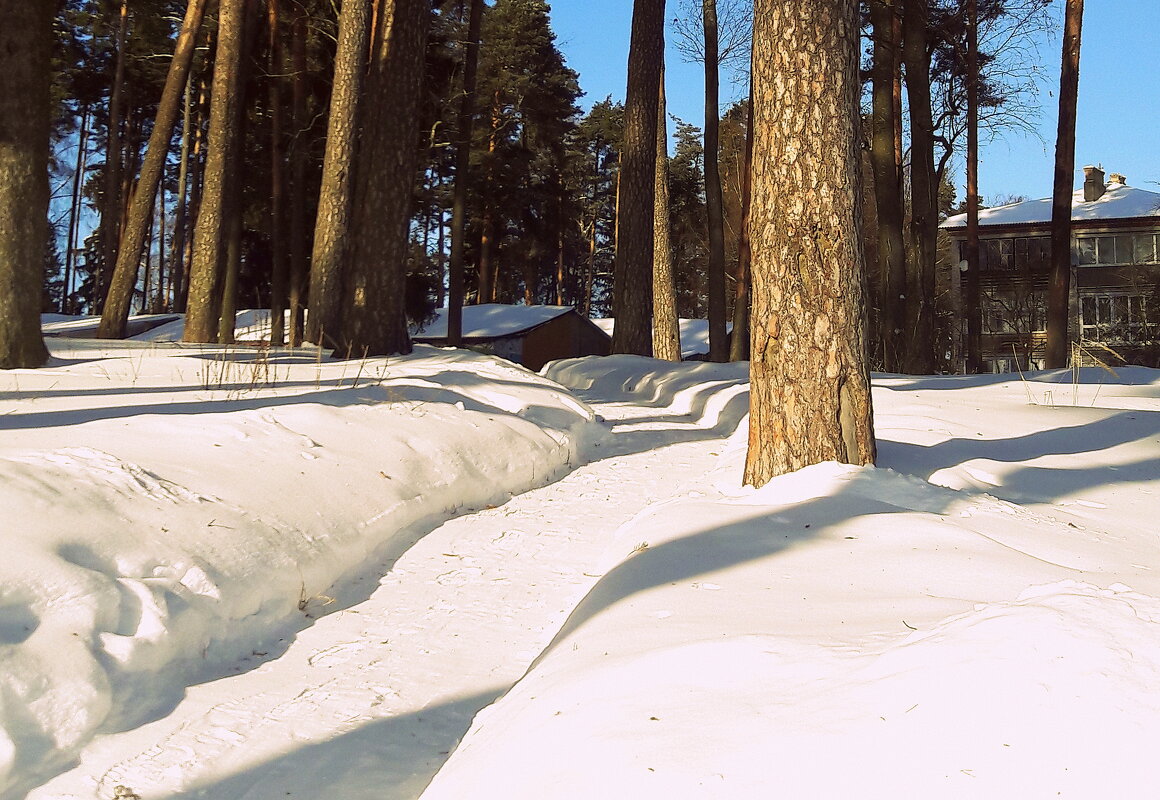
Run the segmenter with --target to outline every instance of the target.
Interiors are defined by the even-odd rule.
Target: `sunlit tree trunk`
[[[303,340],[306,295],[308,278],[307,225],[306,211],[308,150],[306,133],[309,127],[306,104],[307,84],[307,19],[301,9],[292,23],[292,62],[294,74],[292,84],[292,129],[295,136],[290,150],[289,235],[290,274],[289,295],[289,319],[288,342],[293,347],[300,346]]]
[[[671,361],[681,361],[681,347],[675,288],[671,240],[668,177],[667,105],[665,94],[664,70],[662,65],[658,98],[657,133],[657,152],[655,164],[655,200],[653,220],[654,251],[653,258],[653,354],[655,358]]]
[[[967,213],[966,260],[968,265],[966,276],[964,314],[967,324],[965,356],[965,371],[969,374],[978,373],[982,369],[981,336],[979,231],[979,217],[980,203],[978,181],[978,95],[979,85],[977,0],[968,0],[967,5],[967,89],[968,138],[967,145],[966,191]]]
[[[729,350],[726,325],[726,300],[724,222],[723,198],[719,166],[719,63],[716,0],[702,0],[702,11],[705,51],[704,65],[705,85],[704,173],[708,224],[708,286],[709,360],[719,362],[727,360]]]
[[[404,303],[404,287],[411,200],[417,154],[418,111],[423,89],[424,59],[431,8],[427,0],[385,0],[380,4],[366,87],[362,148],[358,161],[352,228],[350,273],[346,289],[346,307],[336,356],[353,357],[411,352]]]
[[[35,368],[46,363],[49,356],[41,332],[40,319],[44,256],[48,233],[49,182],[48,173],[50,123],[50,56],[52,45],[53,4],[21,0],[0,0],[0,73],[4,81],[0,96],[0,369]]]
[[[183,340],[187,342],[213,342],[217,340],[225,267],[229,178],[237,168],[238,153],[240,149],[240,121],[237,110],[241,101],[240,72],[245,19],[250,0],[221,0],[218,43],[215,56],[208,136],[201,202],[195,227],[186,324]]]
[[[341,320],[344,270],[346,264],[358,130],[358,100],[362,90],[371,32],[371,3],[367,0],[344,0],[339,18],[338,42],[323,169],[313,243],[309,293],[310,312],[307,322],[306,339],[320,345],[335,343]]]
[[[660,74],[663,61],[665,0],[635,0],[634,5],[624,117],[624,140],[622,148],[617,223],[614,287],[614,329],[612,352],[652,355],[652,296],[653,240],[652,233],[655,193],[656,129]]]
[[[169,151],[170,142],[176,121],[206,6],[208,0],[190,0],[169,68],[154,124],[135,189],[130,196],[124,232],[119,246],[97,335],[102,338],[123,338],[148,230]]]
[[[776,475],[826,460],[857,464],[873,463],[875,450],[865,336],[864,269],[859,237],[860,209],[858,4],[853,0],[756,0],[754,18],[754,151],[751,223],[753,257],[753,293],[750,430],[744,482],[758,487]],[[802,192],[802,175],[808,175],[814,191]]]
[[[1074,170],[1075,133],[1083,10],[1083,0],[1067,0],[1065,16],[1053,197],[1051,274],[1048,299],[1046,368],[1066,368],[1068,361],[1068,333],[1071,257],[1072,178]]]

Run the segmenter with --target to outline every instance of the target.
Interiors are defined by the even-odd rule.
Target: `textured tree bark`
[[[366,87],[362,150],[359,157],[352,225],[350,274],[346,289],[346,307],[336,356],[347,357],[408,353],[411,349],[405,312],[404,289],[411,197],[417,151],[414,145],[418,131],[418,108],[423,88],[425,47],[431,11],[427,0],[387,0],[380,7]]]
[[[485,162],[485,178],[481,201],[482,208],[480,252],[478,262],[477,303],[490,303],[495,301],[497,278],[492,256],[496,227],[491,198],[494,175],[498,134],[498,128],[500,124],[499,109],[499,95],[497,91],[493,97],[491,108],[491,125],[489,137],[488,157]]]
[[[612,352],[650,356],[652,352],[652,290],[653,240],[652,231],[655,195],[656,129],[660,74],[663,61],[665,0],[635,0],[633,16],[624,117],[624,138],[621,155],[614,280],[614,329]]]
[[[451,242],[448,277],[447,343],[451,346],[459,346],[462,338],[462,310],[465,294],[465,237],[467,210],[467,194],[470,183],[470,154],[474,122],[476,85],[483,0],[469,0],[469,16],[467,38],[464,44],[463,91],[460,101],[455,159],[455,175],[451,227]]]
[[[35,368],[46,363],[49,356],[41,332],[40,319],[44,256],[48,233],[49,182],[48,173],[50,123],[50,61],[54,4],[11,0],[0,0],[0,75],[4,75],[4,87],[0,94],[0,369]]]
[[[339,19],[338,42],[323,170],[314,235],[309,294],[310,312],[307,322],[306,339],[320,345],[334,345],[341,323],[344,272],[346,267],[358,130],[358,101],[362,90],[371,32],[371,6],[369,0],[344,0]]]
[[[756,0],[754,18],[754,149],[751,221],[753,289],[750,434],[744,482],[758,487],[774,476],[827,460],[856,464],[872,464],[875,455],[869,375],[866,357],[864,268],[859,236],[860,219],[858,6],[855,0]]]
[[[937,186],[934,161],[934,129],[931,107],[930,78],[930,52],[928,46],[929,0],[904,0],[903,22],[905,78],[910,113],[911,155],[910,183],[911,191],[911,257],[907,266],[907,286],[905,310],[906,372],[926,374],[934,370],[934,275],[937,256]]]
[[[1052,247],[1047,319],[1047,349],[1045,363],[1046,368],[1064,368],[1068,362],[1068,330],[1071,263],[1071,219],[1076,117],[1082,25],[1083,0],[1067,0],[1066,4],[1054,181],[1051,233]]]
[[[870,156],[874,179],[874,196],[878,222],[877,239],[878,269],[883,286],[879,300],[883,366],[886,371],[899,372],[905,370],[907,343],[904,333],[907,292],[906,254],[904,245],[901,179],[896,160],[896,131],[900,130],[900,121],[894,114],[895,67],[899,64],[897,33],[899,12],[895,0],[872,0],[869,5],[873,32],[872,81],[872,119]]]
[[[659,83],[657,133],[657,153],[655,171],[655,201],[653,225],[654,244],[653,267],[653,354],[655,358],[676,362],[681,360],[681,346],[677,311],[671,247],[670,214],[668,184],[667,129],[664,71],[663,66]]]
[[[241,102],[240,72],[245,16],[250,0],[221,0],[218,44],[216,49],[202,197],[195,229],[184,342],[217,342],[219,318],[221,314],[227,232],[228,177],[234,172],[240,147],[238,109]]]
[[[98,338],[124,338],[126,326],[143,250],[168,155],[170,142],[176,121],[206,6],[208,0],[190,0],[176,44],[136,187],[129,200],[127,217],[97,334]]]
[[[726,300],[724,222],[723,200],[719,166],[719,81],[718,26],[715,0],[701,0],[705,50],[705,86],[704,171],[708,228],[708,286],[709,360],[719,362],[727,361],[729,349],[726,324]]]

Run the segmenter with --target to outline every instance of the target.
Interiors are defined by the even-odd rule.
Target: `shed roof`
[[[1156,217],[1160,219],[1160,193],[1153,192],[1113,182],[1108,185],[1104,194],[1097,200],[1085,202],[1083,188],[1073,192],[1072,205],[1072,222]],[[1009,204],[981,210],[978,223],[982,226],[1050,223],[1052,214],[1052,197]],[[939,226],[944,228],[965,228],[968,216],[964,213],[950,217]]]
[[[462,334],[464,338],[493,339],[525,333],[543,324],[574,310],[567,306],[550,306],[546,305],[524,306],[499,304],[464,305],[462,313]],[[419,340],[445,339],[447,335],[447,308],[437,309],[435,319],[421,329],[412,329],[412,336]]]

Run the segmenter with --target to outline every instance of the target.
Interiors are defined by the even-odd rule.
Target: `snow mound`
[[[582,463],[588,450],[607,435],[591,410],[557,386],[514,365],[469,353],[419,348],[413,356],[342,363],[308,352],[58,340],[50,340],[54,363],[44,370],[11,370],[0,375],[0,496],[5,557],[0,563],[0,795],[12,799],[67,765],[96,733],[133,727],[170,710],[190,683],[254,665],[327,608],[335,581],[401,551],[437,521],[551,481]]]

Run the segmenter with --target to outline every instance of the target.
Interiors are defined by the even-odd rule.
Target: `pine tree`
[[[49,358],[40,329],[39,313],[41,304],[42,268],[48,233],[47,217],[49,200],[48,161],[50,126],[50,58],[52,38],[52,4],[14,0],[0,0],[0,72],[6,83],[0,94],[0,369],[31,368],[42,366]]]
[[[753,303],[750,431],[745,483],[759,487],[775,475],[827,460],[858,464],[872,463],[875,456],[868,364],[866,360],[864,281],[859,234],[858,8],[854,0],[756,0],[753,63],[755,135],[751,221],[753,257]]]

